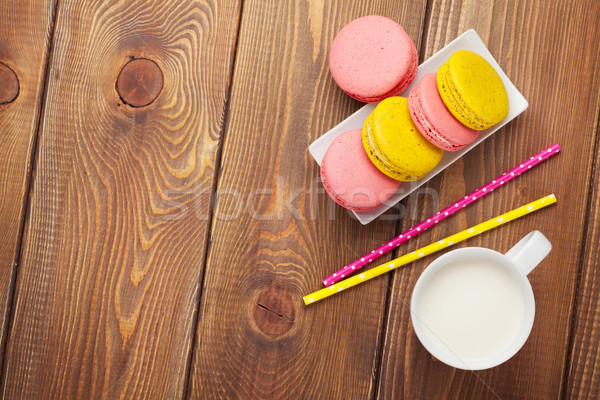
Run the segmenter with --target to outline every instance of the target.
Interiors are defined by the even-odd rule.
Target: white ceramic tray
[[[406,97],[412,87],[416,85],[425,74],[437,71],[440,66],[455,52],[462,49],[470,50],[484,57],[496,70],[500,76],[506,88],[509,99],[509,114],[504,120],[488,129],[481,132],[477,140],[459,151],[453,152],[446,151],[439,164],[423,178],[413,182],[403,182],[396,193],[384,204],[372,210],[360,212],[353,212],[362,225],[371,222],[412,192],[428,181],[495,132],[523,112],[528,106],[528,102],[507,77],[475,31],[471,28],[419,66],[414,80],[401,95]],[[351,129],[362,128],[365,118],[376,108],[377,102],[366,105],[311,144],[308,149],[316,162],[320,165],[323,157],[329,146],[337,136]]]

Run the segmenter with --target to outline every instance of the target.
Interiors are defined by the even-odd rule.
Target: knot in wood
[[[282,336],[293,328],[296,311],[291,296],[286,292],[279,290],[268,289],[259,294],[257,301],[257,305],[254,310],[253,318],[259,329],[266,335],[272,338],[277,338]]]
[[[117,92],[124,103],[134,107],[144,107],[152,103],[159,95],[163,87],[163,75],[161,70],[157,64],[151,60],[143,58],[138,58],[130,61],[122,68],[117,79],[116,86]]]
[[[4,63],[0,62],[0,105],[5,104],[11,103],[18,97],[19,91],[19,82],[17,77],[13,70]]]

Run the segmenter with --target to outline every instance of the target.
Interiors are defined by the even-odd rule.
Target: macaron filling
[[[456,151],[461,149],[465,147],[465,145],[457,145],[449,141],[442,136],[436,133],[435,130],[423,112],[422,106],[418,98],[415,97],[414,101],[414,106],[411,110],[411,115],[415,121],[415,124],[419,127],[423,127],[425,132],[424,136],[428,139],[433,139],[444,144],[443,149],[451,151]]]
[[[489,122],[479,117],[469,109],[466,103],[462,100],[458,91],[449,76],[449,67],[447,63],[439,68],[437,75],[437,80],[440,93],[447,95],[442,97],[447,104],[449,110],[457,119],[470,128],[478,130],[483,130],[493,125]]]
[[[439,92],[446,106],[455,117],[465,125],[476,130],[484,130],[502,121],[509,113],[509,103],[506,89],[499,74],[490,63],[477,53],[467,50],[458,50],[438,69],[437,80]]]
[[[371,127],[368,122],[369,118],[372,119],[372,116],[370,116],[364,126],[363,135],[367,138],[369,146],[368,151],[371,151],[371,155],[375,157],[383,165],[385,169],[383,172],[387,175],[395,179],[402,181],[411,181],[416,180],[415,177],[406,174],[401,170],[395,167],[385,155],[378,151],[378,147],[372,139],[371,131]],[[381,168],[381,164],[377,166]]]
[[[464,125],[452,115],[445,105],[438,91],[435,73],[431,73],[424,76],[421,80],[411,91],[408,98],[409,111],[413,121],[419,130],[428,141],[434,145],[444,150],[453,151],[460,150],[477,139],[479,132]]]
[[[406,181],[414,181],[420,179],[433,169],[442,158],[443,150],[430,143],[419,131],[412,120],[408,107],[407,99],[403,97],[390,97],[381,102],[366,119],[363,125],[363,142],[365,149],[373,164],[385,174],[395,179]]]

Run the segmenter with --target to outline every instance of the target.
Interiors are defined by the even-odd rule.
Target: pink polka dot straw
[[[464,208],[522,173],[527,171],[560,151],[561,147],[557,144],[553,145],[539,153],[483,186],[467,196],[459,200],[403,233],[360,258],[345,266],[341,269],[323,280],[324,286],[329,286],[349,275],[403,243],[458,211]]]

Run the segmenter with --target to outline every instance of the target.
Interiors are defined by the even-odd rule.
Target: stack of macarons
[[[408,98],[397,96],[414,80],[418,62],[416,48],[409,36],[399,24],[383,16],[366,16],[353,21],[344,27],[335,38],[331,47],[329,65],[334,80],[348,95],[365,102],[380,102],[361,127],[338,136],[330,146],[321,163],[321,176],[325,190],[334,201],[346,208],[357,211],[366,211],[380,206],[397,191],[401,182],[421,179],[441,161],[444,151],[457,151],[476,140],[479,132],[501,122],[508,114],[508,95],[499,75],[485,59],[475,53],[465,50],[456,51],[436,73],[427,74],[410,92]]]
[[[479,131],[486,129],[500,122],[508,115],[509,107],[508,95],[501,79],[495,70],[484,58],[473,52],[466,50],[459,50],[451,55],[447,62],[440,67],[437,73],[428,74],[409,92],[408,103],[412,118],[421,133],[432,143],[438,147],[450,151],[459,150],[476,140]]]
[[[443,150],[430,143],[419,131],[413,121],[409,112],[407,98],[396,96],[383,100],[366,119],[362,129],[363,147],[372,163],[382,172],[386,175],[400,181],[412,181],[420,179],[436,166],[442,158]]]

